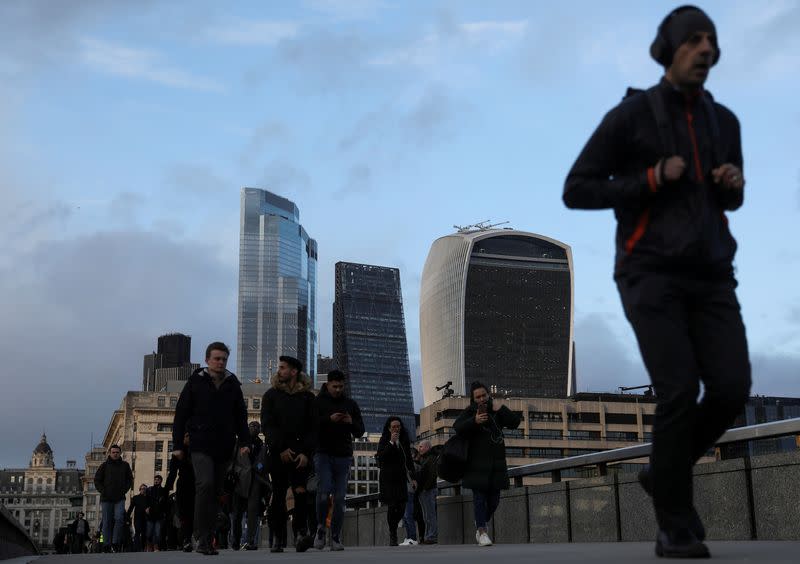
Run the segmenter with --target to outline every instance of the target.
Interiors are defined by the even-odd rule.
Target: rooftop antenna
[[[500,222],[492,224],[490,219],[486,219],[488,220],[481,221],[474,224],[462,226],[456,225],[452,226],[460,233],[466,233],[474,231],[486,231],[499,226],[504,225],[509,223],[509,221]]]

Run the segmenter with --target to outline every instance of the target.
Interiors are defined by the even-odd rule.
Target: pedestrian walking
[[[219,510],[218,495],[222,492],[224,480],[232,459],[234,449],[238,438],[241,454],[249,454],[248,438],[247,413],[240,382],[235,375],[226,369],[230,349],[223,343],[214,341],[206,349],[206,367],[195,370],[186,383],[177,403],[173,426],[173,457],[182,461],[186,456],[187,449],[191,449],[191,462],[195,480],[195,511],[193,521],[197,543],[196,551],[211,556],[218,553],[211,542],[211,535]],[[188,435],[187,446],[183,440]]]
[[[419,443],[418,449],[420,454],[420,469],[418,473],[418,487],[417,491],[422,509],[425,524],[423,544],[436,544],[438,540],[437,502],[438,488],[437,464],[441,446],[432,447],[430,440],[424,440]]]
[[[125,512],[125,497],[132,488],[133,482],[133,477],[131,469],[128,463],[122,459],[120,446],[114,444],[109,449],[108,457],[97,469],[94,479],[95,488],[100,493],[100,497],[103,525],[103,552],[119,552],[122,542]]]
[[[132,521],[134,528],[134,540],[133,545],[135,551],[145,551],[147,543],[147,509],[151,503],[150,499],[147,495],[147,484],[141,484],[137,495],[132,496],[128,509],[126,513],[127,520]]]
[[[650,468],[640,473],[640,483],[653,498],[658,527],[656,553],[668,557],[708,557],[704,527],[693,505],[692,467],[739,415],[750,393],[751,373],[746,335],[736,294],[733,261],[737,246],[724,213],[742,206],[745,186],[739,122],[734,114],[703,89],[710,72],[719,59],[720,51],[715,25],[706,13],[694,6],[682,6],[669,13],[659,26],[649,54],[665,69],[661,82],[645,91],[633,91],[604,117],[576,160],[565,181],[563,200],[569,208],[594,209],[613,208],[617,219],[615,279],[625,313],[632,326],[657,398]],[[705,394],[698,404],[701,380]]]
[[[246,550],[256,550],[258,546],[256,538],[264,508],[262,502],[262,485],[255,475],[255,467],[265,445],[260,437],[261,427],[259,421],[250,421],[249,426],[251,450],[249,454],[237,456],[236,469],[238,477],[232,500],[232,531],[233,539],[231,549],[239,550],[242,536],[242,520],[246,515],[246,540],[240,547]]]
[[[409,488],[416,488],[416,482],[413,476],[414,468],[411,456],[409,435],[400,418],[396,416],[390,416],[386,421],[379,442],[376,457],[380,471],[379,478],[379,499],[383,504],[388,506],[387,517],[389,529],[389,546],[398,546],[397,530],[400,522],[404,515],[409,493]]]
[[[84,553],[86,549],[86,543],[89,537],[90,531],[90,527],[88,522],[84,517],[84,512],[79,512],[75,520],[72,524],[72,528],[74,532],[72,552],[78,554]]]
[[[154,478],[154,484],[147,489],[146,494],[150,501],[145,510],[147,517],[146,547],[145,551],[149,552],[160,551],[160,547],[164,526],[164,520],[167,513],[168,495],[166,490],[162,485],[163,477],[157,474]]]
[[[500,503],[500,491],[509,488],[509,481],[507,473],[506,452],[503,429],[516,429],[522,420],[521,415],[515,414],[506,406],[494,402],[489,393],[489,389],[482,383],[475,381],[470,386],[470,405],[459,415],[454,424],[455,432],[469,441],[469,451],[466,470],[461,485],[472,490],[477,542],[479,546],[491,546],[492,542],[488,534],[488,524]]]

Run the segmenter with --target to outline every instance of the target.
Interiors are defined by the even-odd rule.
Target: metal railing
[[[562,471],[592,466],[597,468],[600,476],[607,475],[608,465],[646,457],[651,454],[652,442],[598,452],[518,466],[509,470],[508,475],[515,487],[522,487],[524,477],[536,475],[549,474],[552,482],[560,482]],[[800,435],[800,418],[784,420],[730,429],[717,440],[717,446],[795,435]],[[364,507],[378,501],[380,494],[375,493],[346,498],[346,505],[353,508]],[[460,483],[451,483],[439,479],[437,485],[439,490],[453,490],[454,495],[460,495],[461,491]]]

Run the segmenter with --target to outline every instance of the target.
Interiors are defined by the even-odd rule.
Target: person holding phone
[[[365,430],[359,406],[355,401],[345,395],[345,374],[339,370],[333,370],[327,374],[327,383],[323,384],[314,404],[318,427],[317,449],[314,458],[314,464],[318,479],[316,499],[317,529],[314,541],[314,549],[324,549],[326,538],[326,520],[329,496],[333,495],[333,509],[331,521],[331,551],[339,551],[344,549],[341,539],[341,529],[343,523],[349,471],[353,461],[353,440],[362,436]]]
[[[486,386],[476,380],[470,387],[471,403],[458,417],[454,424],[456,433],[465,437],[469,442],[469,452],[466,471],[462,480],[462,486],[472,490],[477,542],[479,546],[491,546],[492,542],[487,531],[487,526],[499,504],[501,490],[508,489],[509,485],[503,429],[516,429],[522,420],[521,415],[513,413],[508,407],[494,403]]]
[[[416,489],[416,482],[413,478],[414,468],[410,447],[410,439],[401,419],[396,416],[390,416],[385,423],[376,455],[380,471],[379,478],[379,498],[382,503],[388,506],[387,517],[389,528],[389,546],[398,546],[397,532],[398,526],[405,512],[410,487],[412,491]]]

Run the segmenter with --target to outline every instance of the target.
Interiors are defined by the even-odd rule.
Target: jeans
[[[423,513],[425,524],[425,530],[424,541],[435,540],[438,538],[437,511],[437,505],[436,505],[438,490],[436,487],[431,489],[419,492],[419,498]]]
[[[333,507],[331,523],[331,536],[338,540],[340,537],[345,508],[345,499],[350,468],[353,460],[352,456],[337,457],[322,453],[316,453],[314,459],[314,463],[318,480],[316,500],[317,525],[324,528],[328,509],[328,496],[333,494]]]
[[[101,505],[103,524],[103,531],[104,544],[121,544],[124,521],[125,507],[125,499],[116,502],[106,501],[101,501]]]
[[[499,505],[500,499],[500,490],[495,490],[483,491],[473,490],[473,495],[474,515],[476,528],[481,529],[486,529],[488,523]]]
[[[692,466],[733,422],[748,399],[751,381],[746,335],[735,293],[736,281],[731,274],[716,276],[692,274],[638,272],[619,276],[617,282],[625,313],[635,332],[643,360],[655,389],[657,401],[653,432],[651,467],[653,482],[653,501],[659,528],[666,530],[686,528],[693,513]],[[704,397],[697,403],[701,379],[704,385]]]
[[[406,531],[406,538],[416,540],[418,540],[416,523],[414,517],[414,496],[413,492],[409,492],[402,520]]]
[[[194,519],[195,537],[202,546],[209,542],[211,534],[219,509],[218,494],[222,493],[226,470],[230,463],[226,460],[216,460],[204,453],[193,452],[191,458],[195,479],[195,496]]]
[[[233,543],[239,546],[242,536],[242,518],[246,514],[247,535],[245,540],[248,544],[252,545],[256,544],[256,534],[260,526],[260,519],[262,511],[261,492],[261,485],[254,477],[252,480],[249,497],[245,498],[234,494],[232,518],[232,527]]]
[[[146,536],[147,542],[154,545],[158,545],[161,541],[162,527],[163,522],[159,519],[154,521],[148,519],[146,526]]]

